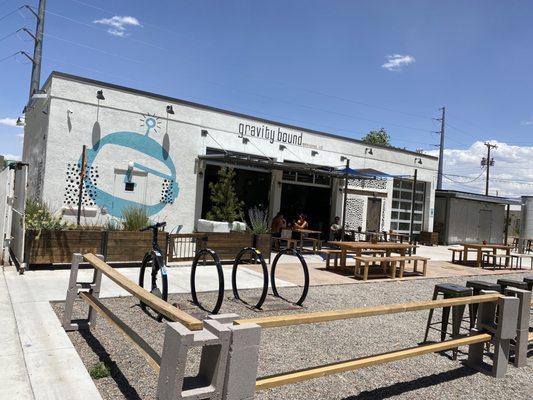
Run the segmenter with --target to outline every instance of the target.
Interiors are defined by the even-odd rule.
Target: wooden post
[[[77,225],[79,228],[80,224],[81,212],[81,208],[83,196],[83,191],[84,183],[86,172],[86,145],[83,145],[82,153],[82,157],[80,169],[79,193],[78,196],[77,219]]]
[[[348,173],[350,165],[350,160],[346,158],[346,166],[344,188],[343,210],[342,227],[342,233],[341,240],[344,240],[345,233],[346,219],[347,194],[348,186]]]

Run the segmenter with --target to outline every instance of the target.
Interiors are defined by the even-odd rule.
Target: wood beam
[[[257,324],[264,328],[269,328],[296,325],[316,323],[339,320],[382,315],[424,310],[461,305],[476,304],[496,301],[502,296],[499,294],[487,294],[483,295],[415,302],[349,309],[320,312],[303,313],[277,316],[242,319],[234,321],[234,324],[240,325],[248,323]]]
[[[120,273],[93,254],[89,253],[83,256],[85,260],[89,262],[93,267],[99,270],[105,275],[118,285],[136,297],[151,308],[173,321],[179,322],[191,330],[201,330],[203,327],[203,322],[182,311],[151,293]]]
[[[421,355],[448,350],[456,347],[491,341],[492,335],[483,333],[474,335],[432,344],[426,345],[422,345],[415,347],[351,360],[320,366],[310,368],[302,370],[261,378],[256,381],[256,391],[268,389],[324,376],[358,369]]]

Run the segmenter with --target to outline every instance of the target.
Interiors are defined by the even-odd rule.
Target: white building
[[[433,230],[434,197],[438,158],[400,149],[371,145],[353,139],[258,118],[164,96],[70,75],[53,72],[44,84],[45,98],[36,100],[26,112],[26,121],[23,160],[29,162],[29,195],[47,202],[54,210],[62,210],[66,217],[75,215],[78,199],[78,179],[83,145],[87,146],[87,179],[83,193],[83,221],[91,224],[102,223],[109,215],[120,218],[123,208],[129,205],[144,205],[154,220],[167,220],[170,231],[182,224],[182,232],[193,231],[197,220],[206,214],[210,207],[208,182],[216,179],[216,171],[222,165],[232,165],[237,173],[237,191],[246,208],[257,206],[268,208],[270,217],[281,210],[289,220],[304,211],[309,217],[312,228],[326,229],[335,215],[342,216],[343,198],[343,180],[331,175],[332,168],[342,167],[349,158],[351,168],[395,175],[395,179],[349,179],[346,223],[351,229],[409,231],[411,218],[412,178],[416,167],[418,174],[413,232]]]

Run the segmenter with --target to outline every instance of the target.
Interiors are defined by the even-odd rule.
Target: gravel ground
[[[528,367],[517,369],[510,366],[506,378],[494,379],[463,366],[464,354],[459,354],[459,361],[453,361],[445,355],[430,354],[424,356],[302,382],[256,393],[255,399],[384,399],[388,398],[409,399],[457,399],[461,398],[484,399],[533,399],[533,359]],[[259,376],[267,375],[413,346],[422,340],[428,312],[414,312],[360,319],[262,330]],[[88,369],[101,360],[111,367],[111,376],[94,381],[105,399],[155,399],[157,376],[129,342],[101,317],[93,331],[69,332],[69,336]],[[407,281],[377,282],[365,284],[311,287],[305,306],[306,311],[328,310],[430,299],[436,283],[445,282],[465,284],[466,278],[449,278]],[[161,352],[164,326],[141,312],[136,300],[130,297],[104,299],[105,304],[149,342],[157,351]],[[225,301],[221,312],[235,312],[243,316],[259,316],[291,313],[283,303],[269,296],[266,307],[272,311],[258,313],[232,301]],[[195,311],[188,303],[189,295],[172,295],[170,301]],[[197,370],[199,352],[194,350],[190,356],[188,370],[191,375]],[[74,308],[79,318],[86,314],[86,306],[79,301]],[[283,288],[280,292],[295,297],[299,296],[299,288]],[[61,318],[63,303],[57,303],[52,306]],[[475,278],[496,282],[497,276]],[[242,295],[254,296],[258,291],[242,291]],[[437,341],[439,334],[434,330],[429,338]],[[514,274],[504,276],[520,278],[528,274]],[[214,298],[214,294],[203,294],[204,298]],[[434,321],[441,319],[436,311]]]

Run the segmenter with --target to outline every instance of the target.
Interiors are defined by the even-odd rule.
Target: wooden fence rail
[[[147,305],[155,311],[163,315],[172,321],[178,321],[190,330],[201,330],[204,324],[199,320],[179,309],[175,307],[139,286],[134,282],[126,277],[93,254],[89,253],[82,257],[90,263],[93,267],[101,272],[118,285]]]
[[[264,328],[269,328],[316,323],[331,321],[391,314],[405,312],[427,310],[436,308],[449,307],[461,305],[477,304],[496,301],[503,295],[497,294],[487,294],[474,296],[434,300],[368,307],[320,312],[302,313],[278,316],[241,319],[234,321],[235,324],[240,325],[250,323],[257,324]]]
[[[491,341],[492,335],[484,333],[474,335],[426,345],[421,345],[416,347],[349,360],[310,368],[261,378],[256,381],[256,390],[264,390],[279,386],[295,383],[301,381],[354,370],[386,363],[430,353],[439,352],[462,346],[486,342]]]

